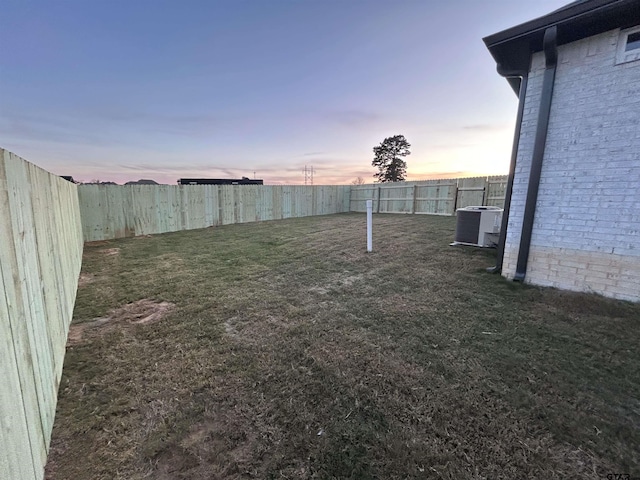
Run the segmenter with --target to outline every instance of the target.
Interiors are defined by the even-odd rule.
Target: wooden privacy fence
[[[84,241],[92,241],[201,228],[220,225],[366,210],[366,199],[373,199],[375,213],[416,213],[454,215],[456,209],[470,205],[503,205],[507,176],[496,176],[357,186],[271,186],[249,185],[131,185],[127,186],[105,185],[80,185],[78,189]]]
[[[350,186],[271,186],[249,185],[135,185],[125,186],[103,185],[80,185],[78,189],[84,239],[88,241],[102,240],[191,229],[204,228],[209,226],[348,212]]]
[[[52,429],[69,325],[71,321],[82,257],[83,242],[76,186],[29,163],[10,152],[0,149],[0,363],[2,383],[0,387],[0,479],[43,479]]]
[[[404,182],[355,186],[351,186],[350,211],[362,212],[366,211],[366,200],[372,199],[374,212],[381,213],[402,213],[448,215],[454,215],[456,209],[472,205],[478,205],[503,206],[506,190],[507,176],[492,176],[490,177],[481,177]]]

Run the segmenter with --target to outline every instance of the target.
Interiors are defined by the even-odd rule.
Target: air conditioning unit
[[[470,245],[482,247],[495,247],[498,243],[503,211],[501,208],[490,206],[470,206],[462,208],[456,210],[457,222],[454,242],[450,245]]]

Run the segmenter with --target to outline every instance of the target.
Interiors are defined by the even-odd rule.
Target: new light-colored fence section
[[[366,199],[372,199],[374,203],[374,213],[410,213],[451,214],[454,207],[456,196],[456,179],[448,179],[446,180],[433,180],[417,182],[403,182],[369,185],[353,186],[351,192],[351,211],[366,211]]]
[[[473,205],[482,205],[503,206],[506,188],[507,176],[466,178],[434,180],[361,185],[351,187],[350,211],[366,212],[366,200],[372,199],[374,203],[374,212],[381,213],[402,213],[454,215],[457,208]]]
[[[484,201],[483,205],[494,206],[504,208],[508,175],[501,175],[499,176],[489,176],[487,179],[484,197]]]
[[[83,242],[76,186],[31,164],[10,152],[0,149],[0,364],[2,383],[0,389],[0,479],[43,479],[53,422],[69,324],[71,320],[82,257]]]
[[[125,186],[103,185],[80,185],[78,189],[85,242],[209,227],[219,225],[348,212],[350,186],[303,186],[211,185],[133,185]]]
[[[469,206],[485,205],[484,200],[487,184],[487,177],[473,177],[471,178],[462,178],[458,180],[456,204],[456,208],[463,208]]]

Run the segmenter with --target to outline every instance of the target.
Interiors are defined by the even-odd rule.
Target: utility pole
[[[303,171],[304,175],[304,184],[307,185],[313,185],[314,167],[312,166],[306,166],[306,164]]]

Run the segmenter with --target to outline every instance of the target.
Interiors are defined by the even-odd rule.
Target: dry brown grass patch
[[[383,214],[375,217],[374,253],[365,253],[365,215],[337,215],[240,225],[154,236],[145,240],[124,239],[86,248],[82,271],[96,276],[94,282],[79,290],[60,391],[48,469],[49,479],[221,479],[272,478],[323,479],[490,478],[601,479],[614,472],[640,476],[640,429],[638,353],[640,306],[589,295],[521,286],[485,272],[495,260],[490,250],[448,247],[455,231],[455,218]],[[105,256],[104,249],[121,248],[121,256]],[[172,321],[157,321],[170,311]]]
[[[82,288],[83,287],[95,281],[95,275],[88,273],[81,272],[79,276],[78,283],[78,287]]]
[[[150,299],[142,299],[135,302],[131,303],[110,311],[106,317],[97,318],[87,322],[72,324],[69,330],[67,345],[77,345],[83,343],[88,337],[103,334],[108,330],[117,326],[121,326],[129,324],[135,325],[144,324],[150,324],[158,322],[175,308],[175,304],[166,301],[160,302],[156,302]]]

